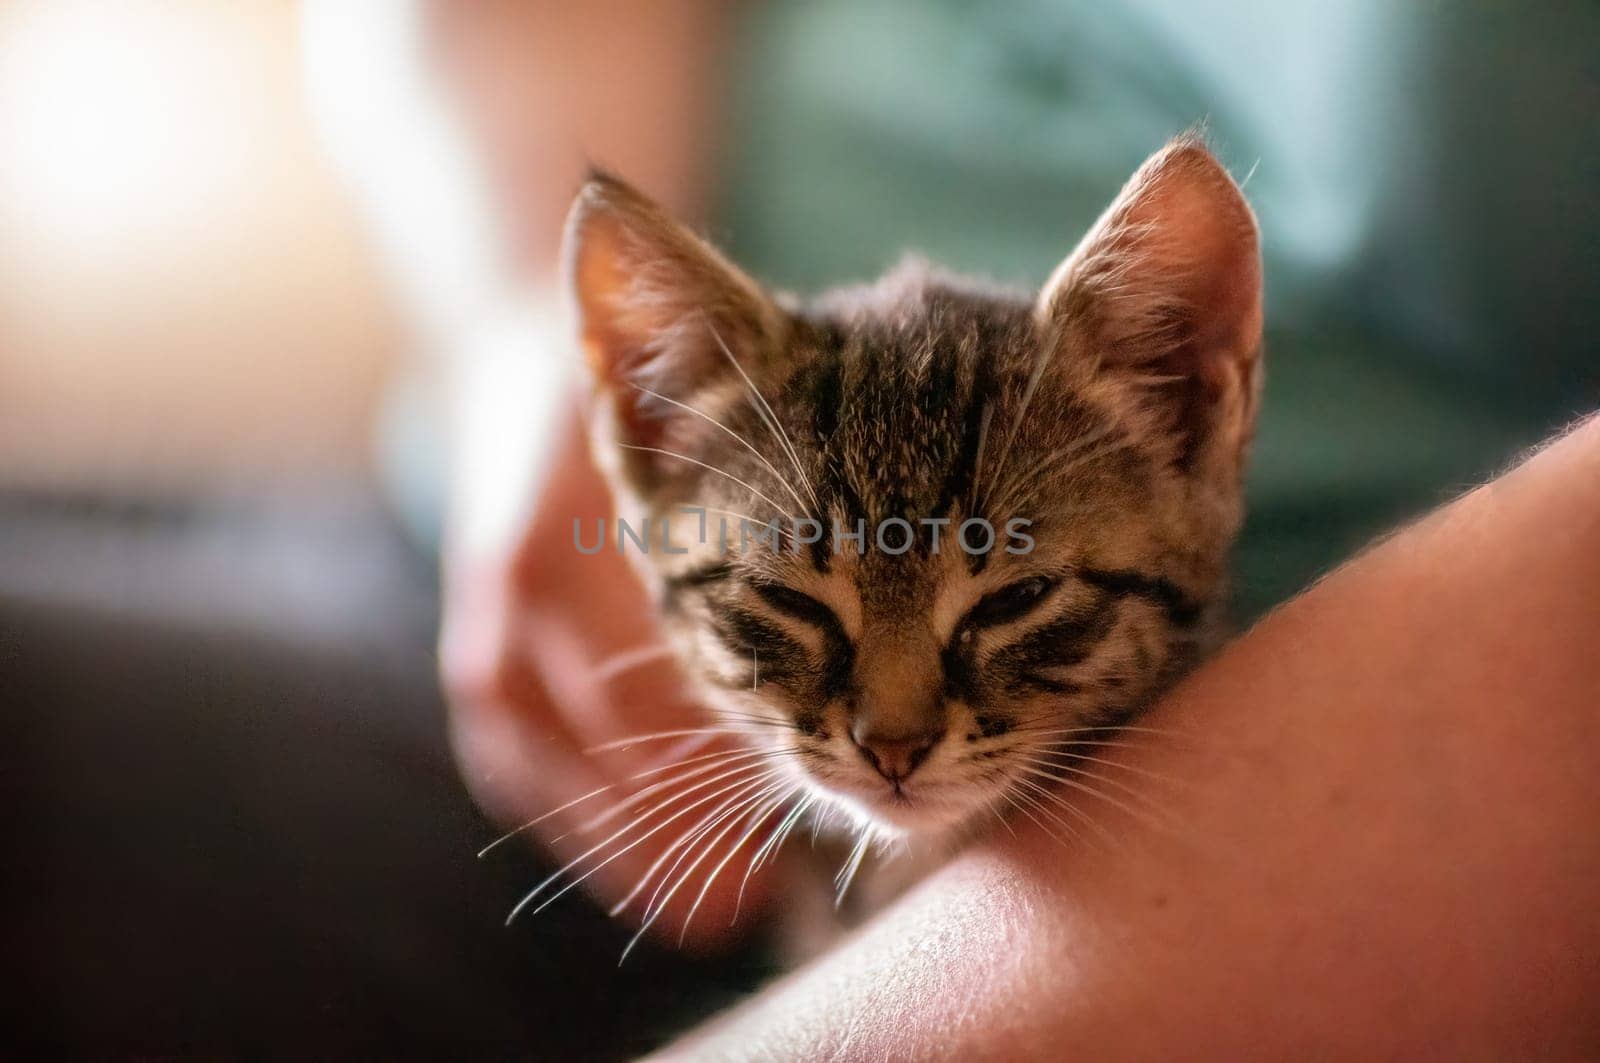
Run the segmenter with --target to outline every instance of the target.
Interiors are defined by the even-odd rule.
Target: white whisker
[[[815,800],[814,796],[806,795],[786,817],[779,822],[757,850],[753,853],[741,882],[732,918],[735,921],[742,908],[743,898],[752,875],[764,864],[767,854],[775,850],[789,829]]]
[[[1120,800],[1093,788],[1070,776],[1053,773],[1035,767],[1023,766],[1019,769],[1026,773],[1051,780],[1099,799],[1121,810],[1138,821],[1165,829],[1165,825],[1156,820],[1151,819],[1149,813],[1131,807]]]
[[[776,774],[770,770],[749,780],[749,784],[679,834],[646,870],[632,889],[611,907],[608,914],[615,917],[625,911],[674,855],[682,851],[664,877],[663,882],[679,867],[696,839],[721,821],[722,814],[745,803],[744,799],[754,790],[764,791]],[[646,917],[653,910],[661,889],[659,885],[644,907]]]
[[[999,809],[991,806],[990,810],[994,815],[997,821],[1014,839],[1016,834],[1014,829]]]
[[[669,801],[677,797],[696,792],[747,767],[757,766],[761,761],[784,755],[785,751],[761,750],[736,750],[730,752],[723,758],[653,784],[622,800],[610,808],[551,840],[552,844],[557,843],[574,833],[587,833],[597,829],[650,796],[663,790],[678,786],[697,776],[710,772],[720,772],[711,778],[696,783],[664,799]]]
[[[1030,758],[1023,758],[1022,762],[1040,768],[1066,772],[1072,778],[1080,781],[1087,780],[1120,790],[1132,800],[1141,803],[1141,807],[1145,807],[1153,817],[1163,817],[1167,811],[1148,794],[1124,783],[1119,780],[1096,773],[1075,764],[1068,765],[1052,761]],[[1170,826],[1164,822],[1162,826]]]
[[[653,897],[654,910],[646,916],[644,921],[626,945],[619,959],[619,966],[624,962],[632,950],[665,911],[672,899],[687,882],[696,869],[715,852],[717,846],[741,821],[740,815],[725,813],[723,818],[727,818],[727,823],[701,847],[701,852],[682,872],[672,886],[657,903]],[[770,784],[737,807],[742,809],[755,802],[760,802],[780,784]],[[699,837],[706,837],[710,829]],[[685,856],[690,851],[686,847]],[[673,873],[669,870],[668,877]]]
[[[1065,758],[1117,768],[1159,782],[1174,786],[1188,785],[1188,781],[1118,761],[1060,749],[1043,748],[1037,751],[1044,758]],[[1056,767],[1067,767],[1056,763]]]
[[[1012,790],[1004,795],[1009,804],[1062,846],[1070,848],[1068,842],[1036,817],[1029,810],[1029,806],[1043,810],[1036,800],[1025,794]],[[1081,835],[1068,824],[1062,824],[1075,839],[1082,841]]]
[[[796,517],[784,507],[744,480],[722,469],[684,454],[660,448],[623,443],[616,443],[618,447],[629,450],[652,453],[679,459],[722,476],[738,484],[771,506],[779,513],[788,518],[792,523],[796,521]]]
[[[535,915],[587,879],[689,812],[724,794],[747,784],[748,780],[739,780],[688,805],[592,867],[547,898],[534,909]],[[640,824],[642,820],[660,810],[681,795],[676,795],[642,815],[568,863],[534,887],[512,910],[506,919],[507,926],[543,892],[584,860],[598,852]],[[746,766],[745,771],[757,770],[756,766]]]
[[[836,881],[837,889],[834,904],[836,910],[840,907],[860,867],[871,839],[871,828],[864,828],[858,841],[851,852]]]
[[[734,723],[776,728],[787,730],[799,730],[793,722],[761,715],[754,712],[743,712],[736,710],[714,709],[711,714],[717,719]]]
[[[604,684],[636,668],[659,661],[669,659],[674,655],[671,647],[661,642],[644,647],[620,652],[601,662],[591,673],[591,678],[597,683]]]
[[[792,786],[786,791],[781,791],[774,797],[757,808],[748,819],[749,826],[745,833],[736,841],[707,877],[684,919],[679,936],[679,945],[683,944],[689,926],[715,881],[733,858],[751,839],[770,815],[781,808],[784,802],[791,800],[798,791],[798,787]]]
[[[720,751],[673,762],[636,773],[621,781],[603,785],[543,813],[506,832],[480,850],[477,855],[481,858],[510,839],[565,811],[605,793],[623,786],[626,782],[633,781],[715,757],[732,757],[741,751]],[[680,781],[697,773],[691,772],[684,776],[677,777],[672,781]]]
[[[981,480],[988,438],[993,412],[993,399],[987,399],[980,414],[980,423],[973,463],[972,486],[968,501],[969,510],[976,513],[978,501],[984,494]]]
[[[641,743],[695,735],[716,735],[720,734],[739,735],[737,731],[731,728],[698,727],[666,730],[628,736],[585,748],[582,753],[589,755],[628,748]]]
[[[1023,419],[1046,369],[1050,362],[1045,350],[1041,347],[1027,381],[1010,429],[995,467],[996,475],[1004,473],[1011,449],[1021,428]],[[980,500],[980,504],[986,506],[987,498]]]
[[[731,365],[743,380],[758,405],[757,412],[777,438],[805,486],[817,513],[821,514],[822,508],[811,483],[786,432],[769,405],[711,322],[707,315],[704,322]]]
[[[1015,728],[1011,733],[1016,734],[1028,734],[1038,736],[1077,734],[1114,734],[1122,732],[1191,739],[1198,737],[1188,732],[1170,729],[1161,729],[1129,724],[1108,724],[1102,725],[1043,729],[1028,727]],[[1089,739],[1089,743],[1101,745],[1110,744],[1098,739]]]
[[[1076,460],[1055,473],[1058,477],[1099,458],[1128,446],[1130,441],[1125,438],[1116,439],[1109,445],[1084,453],[1085,449],[1098,443],[1119,429],[1115,424],[1108,424],[1097,431],[1076,439],[1070,444],[1051,453],[1034,464],[1031,468],[1023,470],[1007,479],[1002,486],[1003,490],[993,503],[995,511],[1001,511],[1004,504],[1009,502],[1017,492],[1029,482],[1041,476],[1062,460],[1076,456]]]
[[[757,458],[790,493],[803,511],[806,507],[805,503],[798,493],[784,478],[766,457],[742,436],[726,425],[696,408],[668,397],[638,384],[633,384],[637,389],[658,399],[680,408],[703,419],[721,430],[738,442]]]
[[[1103,836],[1108,843],[1115,844],[1115,839],[1110,832],[1081,809],[1040,785],[1032,780],[1019,778],[1015,780],[1018,785],[1028,788],[1034,795],[1035,806],[1041,813],[1046,815],[1081,839],[1082,838],[1071,825],[1060,819],[1048,806],[1055,805],[1070,813],[1079,819],[1088,827]],[[1030,772],[1034,769],[1023,768],[1023,772]],[[1019,795],[1026,799],[1027,795]]]
[[[759,520],[755,517],[743,512],[711,507],[693,507],[697,511],[701,509],[709,513],[738,518],[752,526],[767,527],[774,527],[778,534],[787,538],[793,543],[796,537],[790,529],[774,523],[770,524]],[[727,531],[724,524],[719,530],[719,536]]]
[[[756,871],[777,855],[792,829],[806,811],[817,799],[809,794],[795,807],[780,825],[776,833],[763,846],[764,851],[759,854],[756,860]]]

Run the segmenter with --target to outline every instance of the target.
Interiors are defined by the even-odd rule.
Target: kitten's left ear
[[[1154,155],[1138,170],[1115,201],[1044,286],[1036,313],[1073,353],[1099,358],[1100,372],[1127,380],[1131,393],[1147,399],[1176,444],[1175,461],[1217,463],[1235,474],[1252,431],[1259,384],[1262,317],[1261,267],[1255,219],[1238,186],[1197,137],[1185,135]]]
[[[666,449],[692,458],[714,427],[716,397],[743,372],[755,376],[762,362],[780,348],[789,318],[745,274],[652,201],[618,178],[596,171],[579,193],[568,218],[564,250],[568,282],[578,313],[580,338],[600,397],[611,417],[610,433],[623,447],[620,466],[634,488],[648,493],[672,478],[696,472],[694,464],[658,452]]]

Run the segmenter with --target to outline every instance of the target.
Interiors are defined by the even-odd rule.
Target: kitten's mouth
[[[967,818],[971,811],[929,795],[926,785],[919,787],[916,780],[910,782],[890,783],[874,786],[848,786],[834,790],[859,814],[894,832],[909,834],[923,834],[941,831]]]
[[[837,783],[833,784],[848,797],[870,807],[885,805],[899,807],[913,807],[919,804],[919,797],[915,790],[899,781],[893,782],[880,780],[876,783],[864,785],[854,782],[841,787]]]

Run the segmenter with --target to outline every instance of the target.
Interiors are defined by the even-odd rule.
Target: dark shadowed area
[[[402,539],[369,491],[349,490],[212,499],[9,496],[0,507],[0,746],[0,799],[10,811],[3,856],[10,895],[3,922],[13,976],[0,1011],[8,1056],[279,1055],[313,1044],[320,1054],[628,1058],[748,987],[760,972],[753,961],[701,963],[646,947],[616,966],[628,935],[576,894],[546,917],[503,928],[505,913],[546,870],[525,848],[505,845],[479,863],[474,850],[500,833],[471,806],[447,751],[432,650],[435,609],[431,565]]]

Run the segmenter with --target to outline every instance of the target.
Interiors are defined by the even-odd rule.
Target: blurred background
[[[538,870],[536,853],[473,860],[494,829],[472,806],[449,758],[435,656],[440,558],[496,550],[536,482],[545,435],[571,404],[570,363],[554,266],[561,219],[587,158],[612,166],[703,228],[762,280],[803,291],[873,276],[911,247],[953,267],[1027,285],[1040,283],[1146,154],[1199,121],[1261,215],[1268,282],[1268,385],[1239,565],[1237,616],[1246,622],[1391,525],[1481,480],[1599,400],[1600,8],[1575,0],[1528,9],[1499,3],[1050,2],[544,3],[533,0],[0,0],[0,797],[6,809],[4,951],[19,987],[0,996],[0,1044],[87,1055],[331,1052],[599,1058],[635,1052],[730,998],[767,970],[759,949],[712,963],[648,952],[615,969],[623,934],[581,903],[510,932],[499,921]]]

